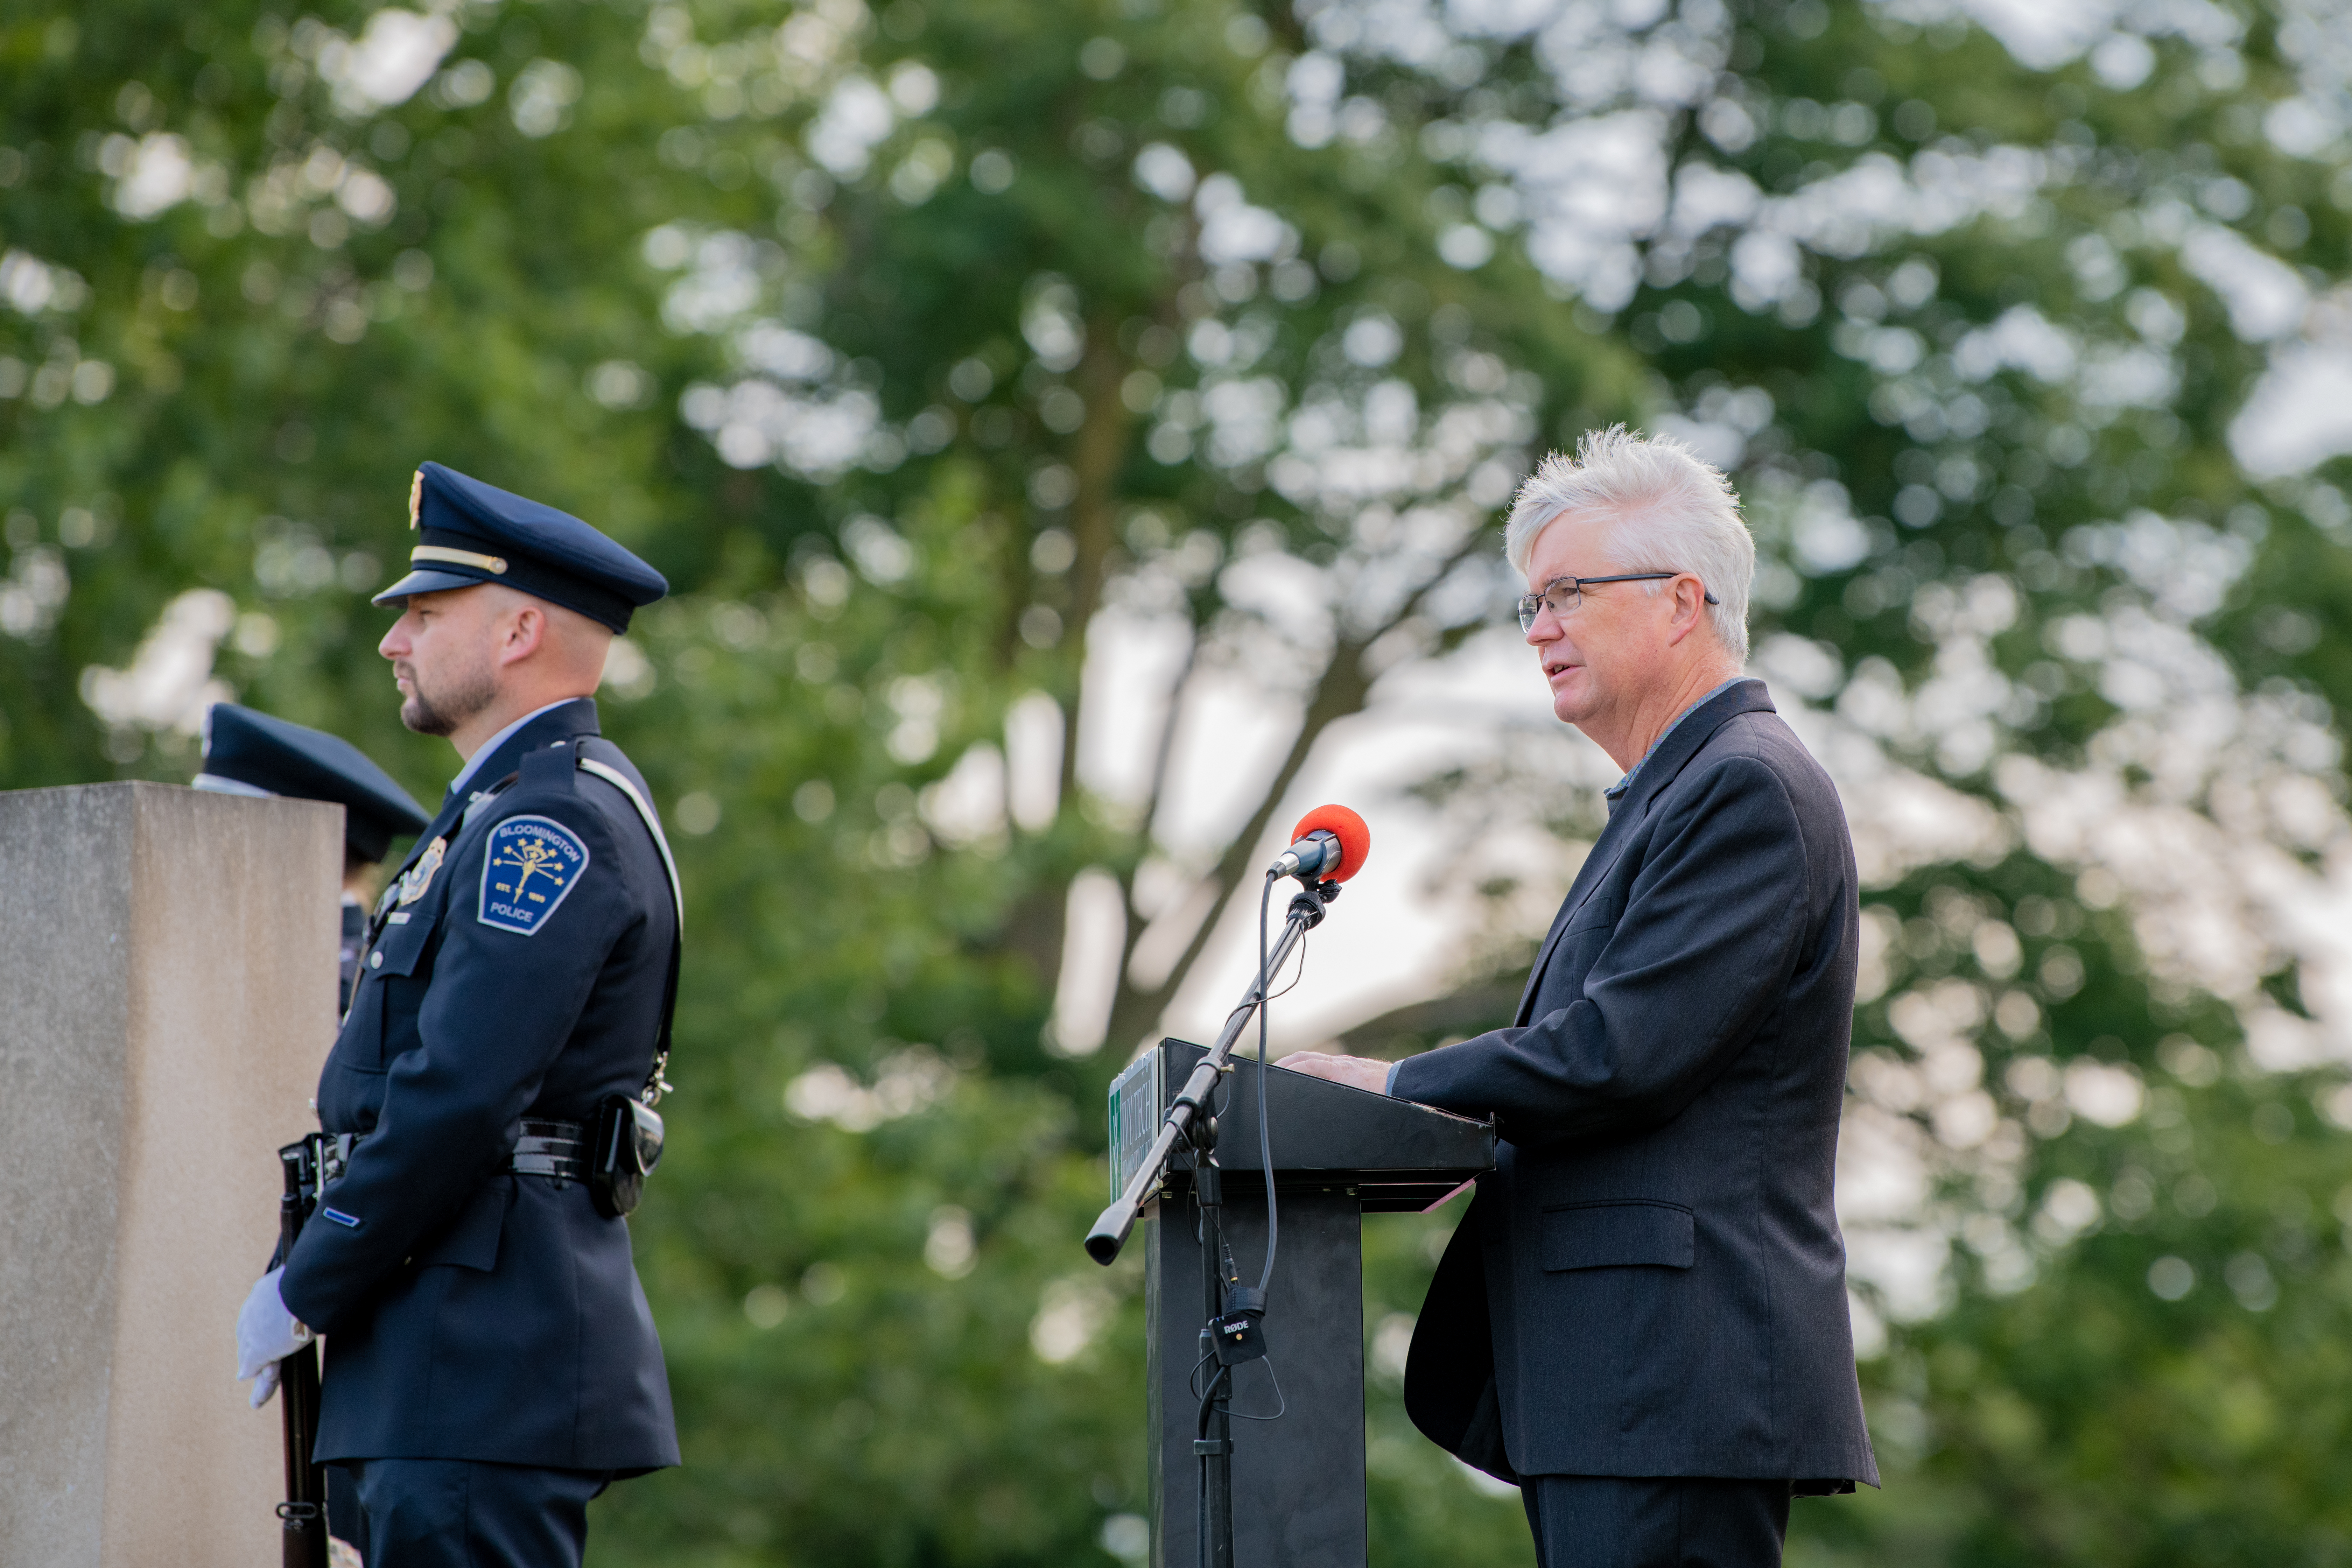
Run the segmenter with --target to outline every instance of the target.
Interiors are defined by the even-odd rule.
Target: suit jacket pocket
[[[1690,1268],[1695,1261],[1694,1211],[1683,1205],[1647,1200],[1624,1200],[1559,1205],[1543,1210],[1541,1236],[1541,1268],[1548,1272],[1607,1268],[1645,1266]]]
[[[495,1177],[461,1209],[448,1226],[420,1247],[413,1260],[417,1267],[452,1266],[488,1272],[496,1268],[502,1229],[511,1191],[511,1181]]]
[[[384,1003],[384,988],[381,983],[370,984],[363,973],[330,1055],[330,1065],[339,1065],[359,1073],[375,1075],[385,1070],[383,1050]]]
[[[1618,922],[1622,911],[1622,900],[1613,896],[1600,895],[1591,899],[1576,910],[1562,931],[1563,940],[1570,935],[1599,929],[1612,929]]]
[[[371,971],[384,976],[413,976],[432,935],[437,912],[436,901],[430,900],[415,907],[394,910],[365,962]]]

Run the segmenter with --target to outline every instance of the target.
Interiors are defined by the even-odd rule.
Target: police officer
[[[373,896],[373,878],[394,838],[413,837],[426,826],[428,815],[388,773],[352,744],[340,737],[225,701],[207,710],[205,722],[202,771],[190,782],[198,790],[256,796],[283,796],[340,804],[345,808],[345,853],[341,884],[341,1009],[349,1004],[363,940],[368,900]]]
[[[656,1092],[676,984],[679,921],[674,871],[642,776],[599,732],[593,698],[613,636],[667,588],[658,573],[577,519],[426,462],[411,489],[412,572],[376,598],[403,611],[383,641],[411,730],[448,737],[466,764],[374,910],[357,989],[320,1082],[320,1120],[343,1157],[286,1264],[258,1281],[238,1321],[241,1375],[273,1376],[278,1360],[320,1332],[328,1338],[316,1458],[351,1472],[371,1568],[578,1564],[584,1548],[586,1503],[614,1479],[678,1463],[666,1368],[622,1217],[635,1194],[613,1155],[646,1151],[659,1123],[637,1112]]]

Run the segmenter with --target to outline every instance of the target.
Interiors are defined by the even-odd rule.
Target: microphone
[[[1309,882],[1321,880],[1325,867],[1336,864],[1342,852],[1337,836],[1327,829],[1317,829],[1294,844],[1278,857],[1269,869],[1269,874],[1277,877],[1298,877]]]
[[[1296,877],[1310,884],[1319,881],[1344,882],[1362,867],[1370,849],[1370,829],[1359,815],[1346,807],[1333,805],[1317,807],[1301,818],[1293,830],[1294,841],[1269,868],[1269,876]]]

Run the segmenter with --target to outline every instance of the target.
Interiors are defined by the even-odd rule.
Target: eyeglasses
[[[1590,585],[1622,582],[1673,579],[1685,574],[1674,572],[1652,572],[1583,578],[1570,576],[1554,579],[1538,593],[1523,596],[1517,603],[1517,619],[1523,632],[1531,631],[1538,613],[1549,607],[1556,619],[1563,619],[1580,607],[1583,589]],[[1720,603],[1715,595],[1703,589],[1706,605]]]

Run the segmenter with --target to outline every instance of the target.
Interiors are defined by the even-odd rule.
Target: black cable
[[[1222,1076],[1210,1089],[1205,1103],[1197,1114],[1205,1121],[1213,1121],[1222,1110],[1230,1095],[1230,1086]],[[1205,1247],[1205,1211],[1200,1203],[1196,1186],[1192,1195],[1195,1241]],[[1192,1156],[1196,1164],[1213,1159],[1213,1149],[1197,1149]]]
[[[1233,1419],[1265,1422],[1279,1419],[1286,1411],[1286,1398],[1280,1386],[1272,1357],[1268,1355],[1260,1359],[1268,1373],[1277,1397],[1277,1409],[1270,1415],[1255,1415],[1230,1409],[1225,1413]]]
[[[1302,983],[1307,961],[1307,946],[1303,940],[1295,950],[1297,963],[1297,970],[1290,981],[1281,992],[1274,993],[1268,1001],[1286,995]]]
[[[1202,1396],[1198,1419],[1198,1435],[1203,1439],[1207,1438],[1217,1400],[1220,1396],[1220,1386],[1230,1378],[1231,1369],[1220,1363]]]
[[[1253,1415],[1237,1411],[1226,1412],[1231,1418],[1256,1421],[1270,1421],[1277,1419],[1286,1411],[1286,1396],[1281,1389],[1272,1356],[1262,1357],[1277,1396],[1277,1409],[1270,1415]],[[1188,1374],[1186,1386],[1188,1393],[1196,1398],[1208,1398],[1199,1384],[1199,1373],[1218,1359],[1212,1351],[1199,1359]]]
[[[1278,1247],[1278,1219],[1268,1117],[1268,1032],[1269,990],[1268,918],[1271,893],[1278,879],[1276,873],[1268,872],[1262,889],[1260,917],[1260,957],[1258,975],[1258,1114],[1263,1173],[1265,1177],[1268,1233],[1265,1258],[1258,1289],[1261,1306],[1266,1301]]]

